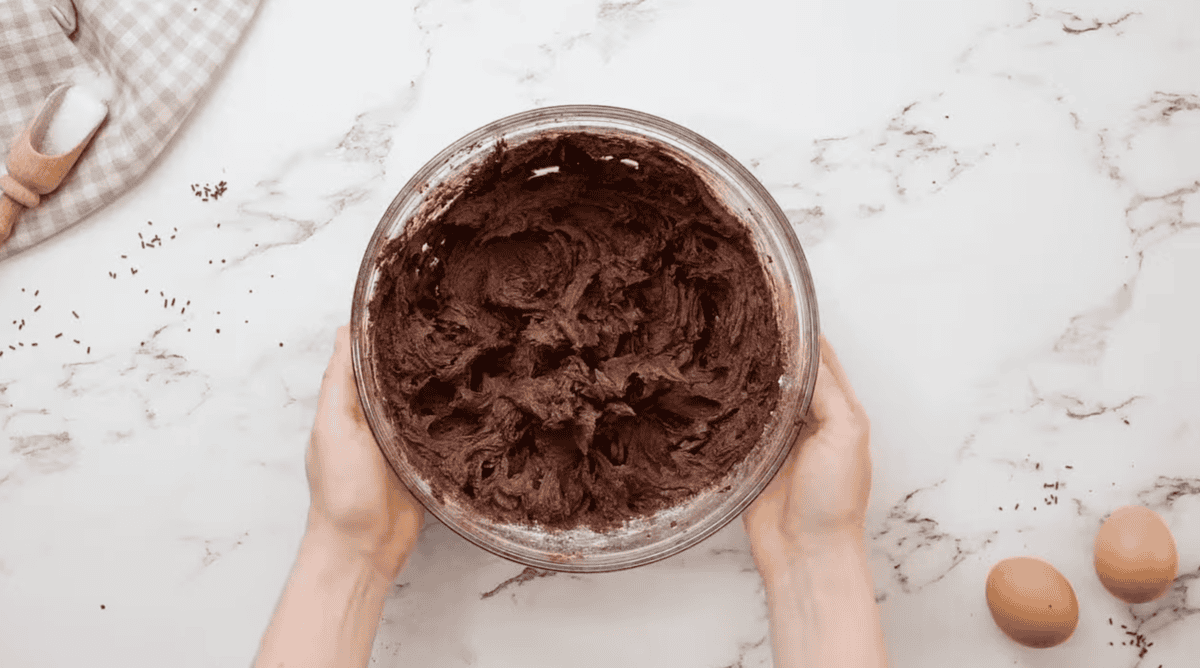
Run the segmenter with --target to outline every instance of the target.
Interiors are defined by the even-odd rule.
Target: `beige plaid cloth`
[[[63,230],[113,200],[136,182],[167,144],[197,102],[255,14],[260,0],[0,0],[0,151],[0,164],[6,160],[11,143],[28,125],[50,92],[62,83],[77,82],[82,77],[113,81],[108,117],[67,179],[36,208],[24,211],[0,252],[0,260],[29,248]]]

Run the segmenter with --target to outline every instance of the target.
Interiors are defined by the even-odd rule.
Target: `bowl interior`
[[[465,136],[435,157],[408,182],[385,212],[367,248],[356,284],[352,317],[353,358],[360,398],[374,436],[401,480],[430,513],[469,541],[502,557],[537,568],[574,572],[610,571],[639,566],[671,556],[707,538],[741,513],[768,483],[788,454],[808,407],[816,378],[818,327],[815,294],[805,258],[789,222],[762,185],[730,155],[693,132],[659,118],[625,109],[593,106],[549,107],[507,117]],[[461,177],[489,156],[501,140],[511,147],[548,134],[580,132],[609,135],[653,144],[695,172],[718,200],[749,228],[774,301],[783,357],[779,400],[756,445],[744,459],[711,488],[678,505],[601,534],[590,529],[550,530],[536,526],[495,522],[448,497],[438,502],[428,484],[409,461],[399,436],[387,418],[368,325],[371,317],[368,309],[380,275],[377,261],[385,243],[402,235],[409,222],[434,220],[460,195],[466,183]]]

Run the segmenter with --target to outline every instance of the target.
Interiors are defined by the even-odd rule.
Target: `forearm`
[[[798,553],[778,557],[760,567],[766,588],[776,668],[884,668],[887,664],[885,643],[864,544],[861,540],[852,539],[827,542]]]
[[[361,668],[367,664],[390,582],[374,566],[336,539],[311,528],[303,539],[297,559],[277,609],[265,634],[255,664],[256,668],[305,667],[338,668]]]

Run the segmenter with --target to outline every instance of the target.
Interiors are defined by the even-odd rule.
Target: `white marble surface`
[[[387,204],[412,173],[453,139],[502,115],[563,102],[612,104],[657,114],[705,134],[751,168],[789,214],[805,246],[818,289],[821,319],[873,419],[875,476],[869,525],[871,555],[892,666],[1186,666],[1200,653],[1200,67],[1200,5],[1189,0],[910,0],[537,2],[268,0],[222,79],[145,181],[114,205],[0,269],[0,666],[226,666],[249,662],[294,558],[307,500],[302,455],[335,328],[348,319],[352,286],[365,244]],[[590,666],[750,668],[771,665],[762,589],[739,522],[678,558],[626,573],[538,576],[491,556],[431,521],[385,609],[372,666]],[[1002,636],[985,607],[984,580],[992,563],[1016,555],[1044,556],[1069,578],[1081,602],[1081,624],[1071,641],[1050,650],[1025,649]],[[1131,502],[1148,505],[1166,518],[1181,551],[1180,575],[1166,599],[1126,606],[1104,592],[1091,567],[1091,540],[1107,512]],[[190,185],[225,180],[229,190],[215,202],[194,198]],[[1123,630],[1139,632],[1152,644],[1142,658]]]

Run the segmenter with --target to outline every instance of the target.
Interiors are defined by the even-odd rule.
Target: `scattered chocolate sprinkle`
[[[35,290],[34,296],[37,297],[40,292],[40,288],[39,290]]]
[[[32,342],[31,345],[33,347],[39,346],[37,342]]]
[[[55,337],[56,339],[62,337],[63,335],[61,332],[55,335]]]
[[[104,604],[100,604],[100,608],[103,610],[107,608],[106,607]]]
[[[34,312],[36,312],[40,310],[41,306],[42,305],[39,305],[35,307]]]
[[[226,193],[227,187],[226,181],[220,181],[215,187],[207,183],[202,188],[199,183],[191,184],[191,189],[194,195],[202,201],[216,200]]]
[[[80,341],[77,339],[73,339],[73,342],[77,344],[80,344]]]
[[[74,311],[71,311],[72,315],[77,319],[79,318],[78,314]]]
[[[216,329],[216,333],[218,334],[220,333],[220,329],[218,329],[220,328]]]
[[[88,347],[86,352],[88,353],[86,354],[90,354],[90,347]]]

